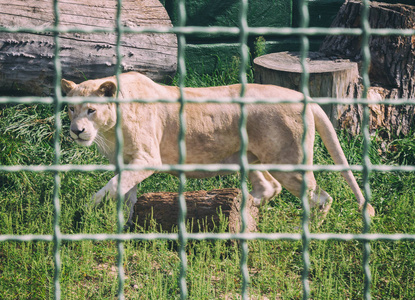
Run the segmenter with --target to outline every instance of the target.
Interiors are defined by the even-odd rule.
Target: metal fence
[[[353,29],[327,28],[309,28],[308,0],[299,0],[299,7],[301,20],[299,28],[286,27],[282,28],[252,28],[247,25],[247,12],[248,0],[240,0],[240,18],[238,27],[212,27],[206,28],[185,26],[186,22],[185,0],[178,1],[179,25],[172,28],[140,28],[132,29],[123,26],[120,20],[122,0],[118,0],[115,28],[88,29],[82,28],[60,28],[59,1],[53,0],[55,21],[53,26],[46,28],[0,28],[0,32],[27,32],[31,33],[50,32],[54,35],[55,47],[54,64],[55,80],[53,97],[0,97],[0,103],[36,103],[53,104],[55,108],[54,115],[56,120],[54,146],[55,153],[53,166],[28,166],[22,165],[0,166],[0,172],[50,172],[54,174],[54,187],[53,198],[54,210],[53,235],[0,235],[0,242],[17,241],[21,242],[34,241],[46,241],[54,244],[54,295],[57,300],[61,298],[60,283],[61,270],[60,247],[62,241],[76,241],[87,240],[96,241],[111,240],[117,242],[118,252],[118,298],[124,299],[123,242],[130,240],[142,240],[149,241],[159,239],[178,241],[180,246],[178,250],[181,261],[179,284],[182,299],[187,299],[186,274],[187,265],[185,249],[187,240],[239,240],[241,248],[240,268],[242,276],[242,285],[241,294],[243,299],[249,299],[248,288],[249,276],[247,264],[249,240],[302,240],[303,246],[302,256],[304,268],[302,273],[303,299],[309,299],[308,275],[310,266],[309,253],[309,243],[313,240],[334,240],[341,241],[358,240],[363,243],[364,299],[371,299],[371,274],[369,266],[370,248],[370,241],[381,240],[395,241],[408,240],[415,240],[415,234],[370,234],[370,219],[365,206],[363,212],[364,229],[362,234],[336,234],[332,233],[314,234],[309,232],[309,219],[310,211],[304,185],[301,199],[303,204],[302,233],[245,233],[246,221],[244,212],[248,195],[246,179],[248,170],[299,171],[338,171],[349,170],[362,172],[365,198],[370,202],[371,194],[369,183],[370,172],[398,171],[415,172],[415,166],[377,166],[371,165],[368,154],[370,141],[368,128],[369,118],[368,104],[377,103],[366,99],[369,84],[368,70],[370,58],[369,39],[370,35],[415,35],[415,30],[371,29],[368,22],[369,0],[363,0],[363,8],[360,28]],[[158,167],[125,166],[122,157],[122,134],[119,120],[116,126],[116,132],[118,143],[116,164],[107,166],[95,165],[60,165],[60,135],[61,129],[60,113],[64,103],[102,101],[102,99],[67,99],[62,96],[60,87],[61,69],[59,58],[59,36],[61,32],[103,33],[108,32],[117,34],[117,81],[122,60],[119,41],[124,33],[175,33],[178,38],[178,67],[181,96],[179,147],[180,158],[178,165],[165,165]],[[246,123],[247,119],[246,104],[257,101],[244,97],[247,82],[246,69],[248,58],[247,42],[250,35],[297,36],[301,39],[301,64],[303,69],[301,85],[301,90],[304,95],[302,102],[323,104],[336,103],[350,104],[357,103],[363,104],[364,110],[363,129],[364,145],[362,165],[342,166],[306,166],[306,156],[303,165],[265,165],[259,166],[249,165],[246,155],[247,139]],[[75,171],[102,171],[147,170],[163,171],[178,171],[180,181],[179,190],[180,216],[178,222],[179,232],[170,234],[158,233],[151,234],[123,233],[123,196],[118,190],[117,215],[118,230],[116,234],[62,234],[59,227],[60,211],[59,191],[60,187],[60,172]],[[183,112],[185,105],[191,101],[184,97],[183,89],[186,72],[184,49],[186,45],[186,36],[194,33],[227,34],[239,37],[241,58],[240,81],[242,85],[239,98],[227,101],[239,104],[241,109],[240,130],[241,147],[239,165],[185,165],[186,146],[183,138],[186,131]],[[185,226],[186,206],[184,196],[185,172],[190,170],[224,171],[237,171],[241,174],[242,206],[242,229],[240,233],[188,233]],[[339,34],[360,35],[362,39],[363,71],[363,81],[364,89],[362,99],[340,99],[320,98],[311,100],[307,98],[308,92],[308,76],[306,59],[309,46],[309,37],[317,35],[341,35]],[[413,100],[401,99],[396,101],[382,101],[383,104],[415,104]],[[164,99],[156,100],[131,100],[141,102],[167,101]],[[121,112],[117,104],[117,116],[120,121]],[[290,98],[286,100],[274,102],[290,102]],[[112,101],[118,103],[118,98]],[[219,100],[210,99],[214,102]]]

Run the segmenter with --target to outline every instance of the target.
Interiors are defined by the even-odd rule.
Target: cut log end
[[[320,53],[310,52],[307,58],[307,66],[309,74],[309,93],[311,97],[351,98],[356,98],[360,92],[358,64],[347,59],[335,59],[329,58]],[[299,54],[291,52],[280,52],[266,55],[259,57],[254,60],[255,74],[255,82],[263,84],[272,84],[288,88],[299,91],[301,88],[301,80],[303,71]],[[335,128],[342,126],[341,120],[344,105],[332,104],[322,106]]]
[[[210,191],[197,191],[184,193],[187,209],[187,215],[186,222],[188,232],[195,232],[217,230],[222,221],[226,220],[224,224],[227,225],[226,231],[233,233],[240,232],[241,224],[240,205],[242,197],[242,192],[238,189],[218,189]],[[153,229],[171,232],[177,226],[179,215],[179,206],[178,193],[158,192],[160,193],[147,193],[138,198],[137,202],[134,208],[133,221],[137,230],[149,230]],[[247,232],[257,232],[258,208],[253,205],[253,199],[249,194],[246,209]]]

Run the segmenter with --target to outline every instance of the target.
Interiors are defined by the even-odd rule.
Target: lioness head
[[[84,103],[86,104],[68,105],[68,111],[71,122],[70,129],[70,136],[79,144],[86,146],[90,146],[95,140],[99,134],[99,132],[104,132],[109,130],[115,126],[116,120],[116,113],[113,103],[97,104],[99,103]],[[62,91],[69,97],[115,97],[117,87],[115,83],[111,81],[107,81],[103,82],[99,80],[89,80],[77,85],[74,82],[62,79],[61,84]]]

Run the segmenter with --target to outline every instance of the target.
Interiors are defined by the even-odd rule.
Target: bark
[[[17,88],[29,94],[40,95],[49,95],[53,84],[54,74],[53,60],[55,48],[55,44],[52,33],[10,33],[0,32],[0,90],[12,90]],[[63,33],[59,35],[60,49],[59,53],[62,67],[63,77],[78,82],[85,80],[114,75],[116,64],[116,33]],[[177,42],[175,34],[123,34],[121,39],[122,71],[139,71],[158,81],[167,81],[173,76],[176,70],[177,52]],[[59,2],[60,20],[60,27],[65,28],[96,29],[101,28],[116,28],[116,0],[93,1],[89,0],[63,0]],[[11,1],[0,0],[0,26],[11,28],[53,27],[54,22],[53,1],[45,0],[38,0],[34,1],[22,0]],[[165,26],[170,27],[171,23],[165,10],[158,0],[127,0],[122,3],[122,25],[132,28],[144,27],[148,26],[155,27]]]
[[[376,99],[394,99],[398,98],[411,99],[415,98],[415,36],[408,36],[391,35],[393,36],[371,36],[369,43],[371,57],[369,74],[372,87],[369,96]],[[371,109],[371,130],[384,129],[387,134],[394,133],[407,135],[414,126],[414,107],[409,105],[395,106],[373,105]],[[376,2],[370,2],[370,8],[369,21],[371,28],[415,29],[415,6],[399,4],[391,4]],[[361,43],[361,36],[351,36],[342,35],[338,36],[327,36],[319,51],[329,56],[348,58],[354,61],[360,62],[362,58]],[[362,1],[348,0],[341,8],[331,26],[343,28],[359,28],[361,23],[361,15]],[[357,106],[353,106],[348,115],[356,115],[355,119],[361,119],[361,109]]]
[[[216,189],[218,190],[188,192],[184,193],[186,201],[187,211],[187,224],[189,224],[188,230],[192,232],[206,231],[210,231],[219,225],[219,212],[221,212],[224,218],[229,221],[227,230],[232,233],[240,232],[240,226],[241,222],[240,215],[240,203],[242,195],[240,189]],[[172,229],[177,227],[179,212],[178,193],[158,192],[160,193],[147,193],[138,198],[137,202],[134,208],[133,220],[138,228],[147,230],[156,227],[157,231],[160,227],[164,231],[172,231]],[[257,230],[258,209],[253,204],[252,198],[250,195],[247,204],[247,231],[252,232]]]

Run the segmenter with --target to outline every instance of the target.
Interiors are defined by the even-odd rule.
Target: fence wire
[[[118,299],[124,299],[124,291],[123,242],[131,240],[175,240],[179,242],[180,273],[179,282],[181,300],[188,297],[186,280],[187,262],[185,248],[188,240],[239,240],[241,247],[240,267],[242,278],[241,297],[248,300],[249,275],[247,263],[248,257],[248,240],[275,240],[302,241],[303,274],[302,272],[303,299],[309,299],[310,293],[308,278],[310,265],[309,252],[309,245],[312,240],[323,241],[329,240],[342,241],[356,240],[363,242],[364,298],[371,299],[371,275],[369,265],[371,241],[396,241],[415,240],[415,234],[370,234],[370,219],[365,205],[363,211],[364,228],[362,234],[309,233],[309,220],[310,210],[306,193],[307,187],[304,179],[301,198],[303,206],[302,234],[284,233],[246,233],[246,204],[248,196],[248,187],[245,179],[250,170],[291,172],[298,171],[304,175],[306,171],[340,171],[349,170],[362,172],[364,194],[368,204],[371,197],[369,182],[370,172],[400,171],[415,172],[415,166],[372,166],[369,159],[369,112],[368,105],[378,103],[395,105],[406,104],[415,105],[414,99],[383,100],[379,102],[368,100],[366,96],[370,83],[368,73],[370,59],[369,42],[370,35],[415,35],[415,29],[398,30],[394,29],[371,29],[369,25],[369,0],[363,0],[363,9],[361,15],[361,28],[309,28],[308,0],[299,0],[300,24],[299,28],[284,27],[280,28],[264,27],[252,28],[248,26],[247,19],[248,0],[240,0],[240,12],[238,27],[205,27],[185,26],[186,20],[185,0],[178,0],[179,23],[176,27],[139,28],[128,28],[123,26],[121,20],[122,0],[117,0],[116,23],[114,28],[74,28],[60,26],[59,0],[53,0],[55,20],[53,27],[17,28],[0,27],[0,32],[52,33],[55,41],[54,65],[55,77],[53,97],[0,97],[0,104],[11,103],[33,103],[54,104],[55,111],[54,163],[50,166],[28,166],[22,165],[0,166],[0,172],[52,172],[54,179],[53,204],[54,208],[53,235],[0,235],[0,242],[12,242],[44,241],[53,243],[54,275],[54,299],[61,299],[60,281],[61,271],[60,246],[62,242],[113,240],[117,243],[118,256],[117,260],[118,272]],[[117,94],[116,99],[111,101],[117,103],[117,116],[116,133],[117,141],[116,164],[107,166],[95,165],[81,166],[60,164],[60,139],[61,126],[60,111],[65,103],[103,102],[109,99],[97,98],[62,98],[60,83],[62,73],[59,55],[59,37],[60,33],[116,33],[117,37],[116,55],[117,61],[116,74],[118,86],[122,60],[120,40],[124,33],[173,33],[178,35],[178,64],[180,99],[179,163],[175,165],[165,165],[157,167],[135,166],[124,165],[122,154],[122,141],[120,101]],[[364,108],[364,115],[362,127],[364,144],[362,165],[340,166],[306,166],[307,156],[306,151],[302,165],[249,165],[246,154],[248,138],[246,127],[247,115],[246,104],[257,103],[292,103],[297,101],[276,99],[252,99],[244,96],[247,82],[246,69],[248,58],[247,42],[250,35],[299,36],[301,43],[301,61],[302,69],[301,92],[305,95],[301,101],[305,106],[310,103],[327,104],[331,103],[350,104],[362,104]],[[123,233],[124,218],[123,213],[123,195],[118,187],[117,216],[117,234],[62,234],[60,230],[60,202],[59,198],[60,180],[59,172],[78,171],[84,172],[95,171],[114,171],[120,173],[128,170],[176,171],[180,175],[179,200],[180,214],[178,222],[179,233],[149,233],[145,234],[131,233]],[[239,76],[242,85],[239,98],[228,99],[189,100],[184,97],[184,82],[186,74],[185,56],[186,36],[199,33],[222,34],[239,37],[241,64]],[[240,233],[186,233],[186,205],[184,194],[186,177],[185,172],[194,170],[213,171],[238,171],[241,175],[242,202],[241,206],[242,228]],[[362,99],[308,98],[308,71],[306,59],[309,47],[309,37],[317,35],[344,35],[361,35],[363,62],[362,69],[364,90]],[[202,102],[225,103],[239,103],[241,112],[240,125],[240,164],[190,165],[185,164],[186,145],[184,139],[186,132],[184,110],[187,103],[204,103]],[[151,100],[141,100],[133,99],[128,101],[147,103],[172,101],[163,99]],[[307,131],[305,121],[303,130]],[[303,137],[303,151],[305,149]]]

